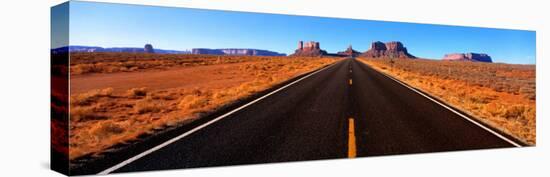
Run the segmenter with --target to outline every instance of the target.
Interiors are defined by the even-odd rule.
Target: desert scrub
[[[204,107],[208,105],[209,101],[208,96],[192,95],[187,95],[179,102],[178,106],[182,109],[186,110],[190,110]]]
[[[159,112],[163,109],[163,105],[161,103],[150,98],[145,98],[147,99],[140,100],[136,103],[134,107],[136,112],[139,114],[151,113],[155,113]]]
[[[493,63],[437,61],[418,59],[397,59],[391,68],[389,64],[389,59],[359,59],[363,62],[382,72],[389,74],[410,85],[426,92],[474,116],[479,120],[499,129],[529,144],[536,144],[536,126],[535,69],[534,65],[520,65]]]
[[[103,89],[99,89],[88,91],[88,92],[72,96],[71,97],[70,99],[71,105],[76,106],[90,105],[91,103],[95,102],[98,98],[103,97],[108,97],[112,96],[113,92],[113,88],[107,88]]]
[[[204,55],[178,54],[157,54],[135,53],[96,52],[92,53],[82,52],[71,52],[71,64],[70,69],[71,75],[78,75],[94,73],[132,72],[155,69],[166,69],[172,67],[181,67],[213,65],[217,64],[234,63],[263,60],[267,58],[252,56],[226,56]],[[266,57],[269,58],[285,58],[283,57]]]
[[[327,58],[283,57],[228,57],[161,55],[138,55],[139,60],[134,61],[133,57],[125,58],[127,54],[120,55],[121,59],[115,54],[100,54],[94,58],[95,62],[112,62],[116,65],[122,65],[139,70],[147,70],[153,67],[171,67],[177,65],[195,66],[199,63],[210,65],[214,63],[240,63],[236,66],[233,66],[208,80],[208,84],[197,85],[193,82],[179,84],[175,87],[163,88],[157,88],[149,86],[145,88],[120,89],[121,92],[112,92],[112,88],[104,91],[93,91],[87,92],[83,95],[73,93],[72,97],[81,97],[72,108],[77,108],[71,113],[76,118],[71,120],[70,143],[69,156],[71,160],[89,154],[96,154],[107,150],[116,144],[135,140],[142,135],[156,132],[165,128],[185,124],[201,118],[202,113],[214,111],[222,107],[274,86],[289,79],[333,63],[337,59]],[[79,64],[94,63],[82,57],[73,63]],[[156,60],[156,57],[176,57]],[[177,57],[190,57],[187,59],[178,59]],[[94,77],[82,75],[77,77]],[[130,72],[128,71],[112,71],[116,72]],[[180,77],[190,77],[185,74]],[[90,56],[87,54],[82,54],[82,56]],[[101,67],[109,68],[108,65]]]
[[[142,97],[147,96],[147,88],[143,87],[141,88],[133,88],[127,91],[127,93],[128,97],[133,98],[138,98]]]
[[[70,113],[70,117],[71,121],[78,121],[76,122],[84,121],[95,120],[106,119],[107,117],[103,115],[97,113],[94,109],[96,107],[90,106],[86,106],[88,107],[77,107],[71,108]]]
[[[105,121],[99,123],[95,126],[90,129],[90,132],[97,137],[101,139],[109,136],[123,133],[125,130],[124,128],[113,121]]]

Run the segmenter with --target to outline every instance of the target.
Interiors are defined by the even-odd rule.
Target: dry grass
[[[90,91],[85,94],[81,94],[73,96],[71,96],[71,106],[85,105],[89,105],[90,104],[96,100],[102,97],[108,97],[112,95],[113,91],[113,89],[111,88],[108,88],[104,89],[99,89]]]
[[[157,54],[135,53],[116,53],[112,52],[100,53],[80,53],[71,53],[71,64],[70,69],[71,75],[77,75],[93,73],[105,73],[130,72],[152,70],[159,70],[174,67],[199,66],[219,64],[230,63],[237,63],[249,61],[255,61],[264,59],[281,58],[286,58],[284,57],[269,57],[247,56],[225,56],[205,55],[183,54]]]
[[[71,160],[88,154],[95,154],[103,151],[116,144],[136,140],[140,135],[152,133],[156,130],[169,126],[181,125],[200,118],[205,113],[217,110],[223,106],[264,90],[299,75],[330,64],[337,60],[332,58],[307,58],[303,57],[297,58],[285,58],[277,57],[269,58],[261,57],[251,60],[254,62],[244,62],[235,69],[230,70],[231,74],[217,74],[212,76],[208,85],[198,85],[193,88],[194,82],[184,83],[179,87],[156,89],[152,87],[145,88],[141,87],[118,91],[110,89],[98,89],[71,95],[70,143],[69,156]],[[238,84],[225,84],[229,80],[233,80],[238,77],[246,79]],[[181,77],[193,77],[186,75],[181,75]],[[222,60],[217,63],[224,63]]]
[[[392,65],[389,59],[364,59],[360,60],[378,70],[391,75],[444,101],[476,117],[482,121],[510,134],[527,143],[534,145],[536,141],[536,111],[535,65],[519,65],[488,63],[470,62],[437,61],[420,59],[412,60],[397,59]]]
[[[136,111],[136,113],[140,114],[151,113],[157,113],[161,111],[165,106],[162,103],[154,101],[154,100],[150,98],[147,98],[145,99],[137,101],[134,107]]]

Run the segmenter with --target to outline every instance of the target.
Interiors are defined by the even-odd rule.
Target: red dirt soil
[[[139,88],[143,87],[159,89],[178,88],[193,88],[207,85],[211,88],[220,88],[238,85],[253,78],[253,76],[240,74],[236,72],[244,64],[253,62],[240,63],[213,65],[205,66],[185,67],[171,68],[173,69],[159,71],[157,70],[137,72],[106,73],[71,76],[70,82],[71,86],[71,94],[83,93],[95,89],[100,89],[109,87],[113,88],[115,93],[121,93],[133,88]]]

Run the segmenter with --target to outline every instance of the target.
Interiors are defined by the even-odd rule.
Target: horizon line
[[[173,49],[157,48],[156,49],[152,43],[147,43],[143,45],[149,44],[153,45],[153,49],[156,50],[174,51],[181,52],[190,52],[194,49],[210,49],[214,50],[233,49],[241,49],[262,50],[274,52],[287,56],[291,55],[286,53],[268,49],[250,48],[240,48],[236,47],[226,48],[216,48],[198,47],[187,49],[182,50],[180,49]],[[145,47],[123,46],[108,46],[108,47],[97,45],[76,44],[74,45],[68,45],[56,48],[51,48],[51,50],[59,49],[67,47],[75,46],[88,47],[108,48],[143,48]],[[513,64],[526,65],[536,65],[536,61],[535,59],[535,63],[508,63],[493,59],[493,63]],[[451,54],[458,54],[463,53],[461,54],[472,53],[479,53],[486,54],[490,56],[491,55],[483,52],[475,52],[469,51],[467,52],[453,52],[444,54],[444,55]],[[440,58],[429,58],[425,57],[417,56],[417,59],[422,59],[431,60],[442,61],[442,57]],[[369,47],[369,49],[362,51],[364,50],[356,50],[362,53],[363,53],[371,49]],[[335,54],[343,51],[330,52],[326,51],[331,54]],[[391,40],[393,41],[386,41],[388,42],[399,41],[395,40]],[[379,41],[372,41],[375,42],[382,42],[378,40]]]

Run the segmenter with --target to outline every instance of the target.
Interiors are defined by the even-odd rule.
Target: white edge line
[[[421,95],[438,104],[456,114],[474,124],[480,127],[496,136],[509,143],[517,147],[522,147],[522,146],[515,142],[498,133],[493,130],[474,120],[473,120],[467,116],[466,116],[450,107],[428,96],[414,88],[411,87],[396,79],[391,76],[387,75],[387,74],[380,71],[376,71],[391,79]]]
[[[335,65],[340,62],[336,62],[326,67],[309,74],[282,87],[275,90],[267,94],[248,103],[237,108],[218,117],[205,123],[190,130],[180,135],[165,142],[143,152],[111,167],[100,172],[98,175],[105,175],[110,173],[147,155],[162,148],[179,140],[195,132],[228,116],[255,103],[263,99],[284,89],[292,85],[317,73],[327,69]]]

